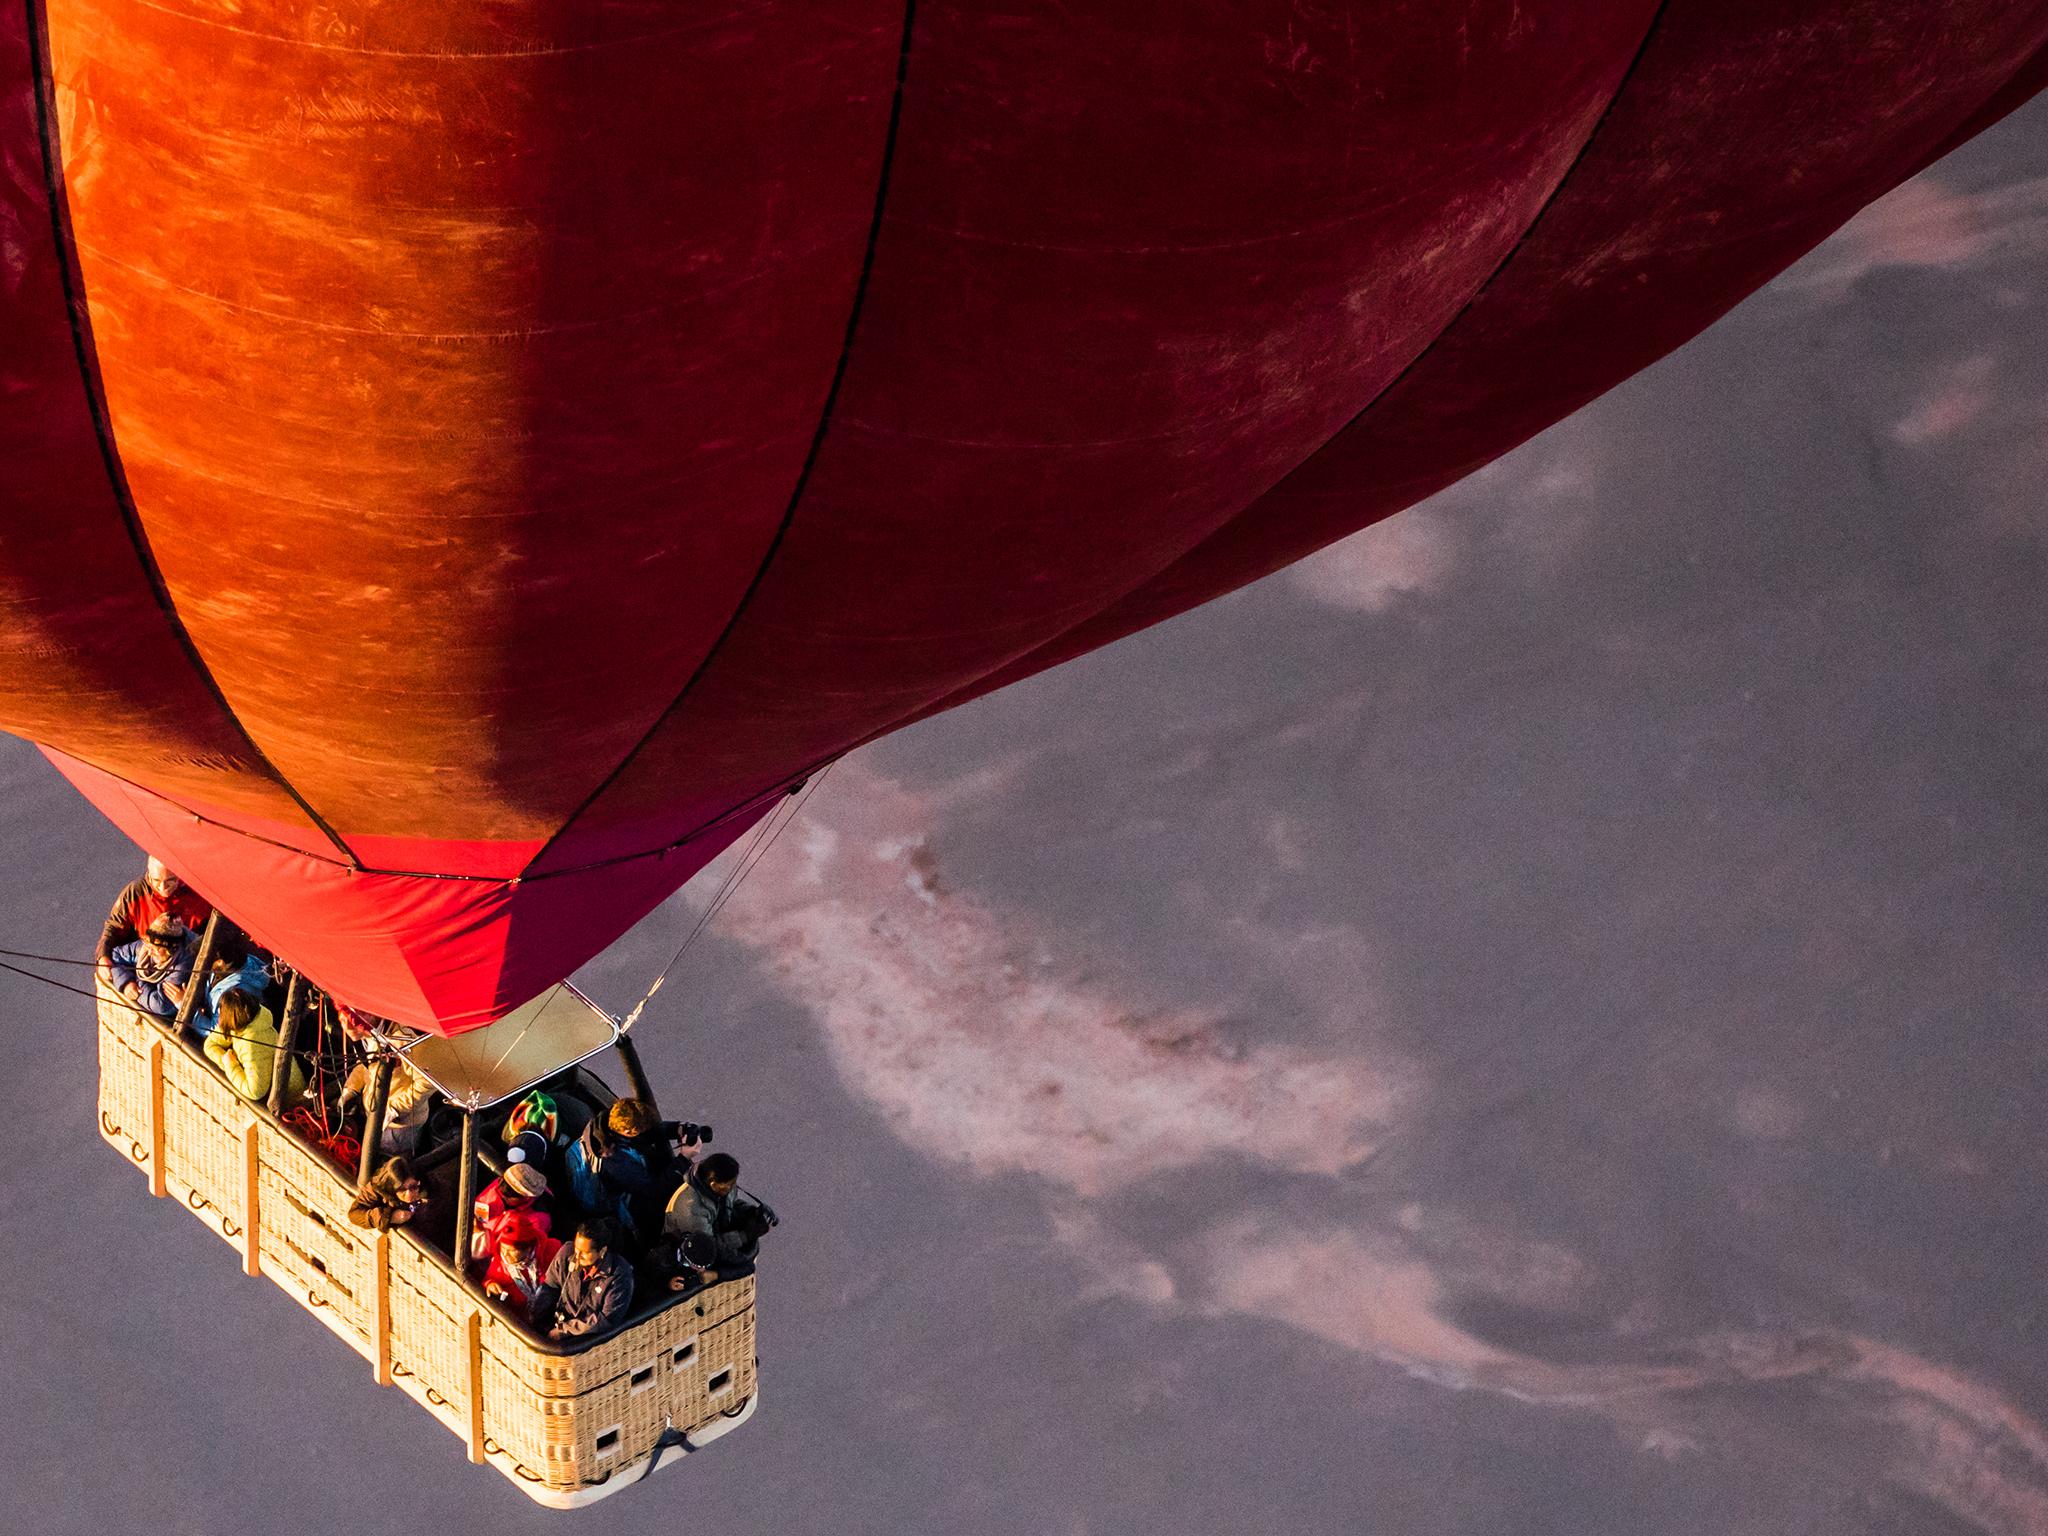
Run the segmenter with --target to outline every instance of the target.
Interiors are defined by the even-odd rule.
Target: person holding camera
[[[651,1105],[639,1099],[625,1098],[612,1102],[603,1118],[594,1118],[565,1154],[570,1196],[586,1213],[615,1220],[636,1249],[658,1226],[664,1198],[675,1177],[676,1151],[673,1138]]]
[[[778,1221],[771,1209],[737,1191],[738,1161],[728,1153],[713,1153],[701,1159],[672,1196],[665,1211],[661,1239],[650,1259],[650,1269],[677,1292],[750,1273],[761,1239]]]
[[[393,1157],[376,1170],[371,1179],[360,1188],[348,1213],[348,1219],[357,1226],[384,1232],[414,1222],[427,1207],[429,1198],[424,1182],[404,1157]]]

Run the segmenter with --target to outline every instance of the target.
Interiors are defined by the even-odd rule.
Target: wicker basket
[[[700,1445],[744,1418],[756,1395],[755,1286],[751,1275],[679,1299],[573,1354],[542,1343],[495,1308],[408,1231],[372,1234],[346,1220],[354,1192],[333,1166],[283,1128],[263,1106],[243,1101],[200,1055],[102,990],[98,1007],[102,1137],[149,1176],[152,1192],[181,1198],[242,1256],[245,1272],[269,1276],[372,1364],[378,1380],[399,1386],[468,1443],[472,1461],[488,1461],[541,1503],[579,1505],[625,1485],[634,1471]]]

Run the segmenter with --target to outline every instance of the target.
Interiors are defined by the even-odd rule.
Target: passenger
[[[257,1103],[269,1098],[281,1042],[272,1015],[251,993],[235,988],[224,993],[219,1003],[217,1027],[203,1039],[203,1050],[239,1095]],[[286,1102],[297,1102],[305,1093],[308,1078],[303,1064],[295,1054],[290,1058]]]
[[[651,1292],[665,1291],[682,1292],[716,1282],[716,1252],[714,1244],[694,1234],[679,1239],[663,1234],[652,1243],[639,1268],[639,1283],[642,1289]],[[710,1280],[704,1278],[708,1271],[715,1277]]]
[[[394,1157],[384,1163],[360,1189],[348,1212],[351,1223],[373,1230],[382,1231],[412,1223],[428,1203],[425,1184],[414,1172],[406,1158]]]
[[[532,1313],[537,1327],[545,1326],[550,1339],[599,1334],[623,1322],[632,1304],[634,1277],[631,1267],[614,1250],[616,1226],[604,1218],[590,1218],[578,1226],[573,1245],[557,1252],[545,1273],[542,1289],[535,1299]]]
[[[507,1304],[523,1322],[534,1322],[535,1304],[544,1288],[548,1274],[563,1245],[546,1234],[544,1219],[525,1213],[513,1213],[500,1225],[483,1284],[487,1297]]]
[[[743,1199],[737,1206],[733,1226],[719,1236],[719,1278],[730,1279],[752,1272],[761,1242],[777,1223],[776,1215],[761,1203]]]
[[[665,1213],[661,1244],[649,1262],[654,1271],[667,1275],[669,1289],[679,1292],[698,1284],[710,1284],[751,1272],[761,1239],[776,1224],[774,1213],[757,1201],[737,1195],[738,1163],[730,1154],[714,1153],[701,1160],[670,1200]]]
[[[715,1243],[719,1233],[733,1227],[739,1166],[736,1159],[727,1153],[713,1153],[700,1160],[668,1201],[663,1222],[664,1236],[674,1239],[695,1235]]]
[[[427,1120],[435,1088],[405,1057],[394,1052],[395,1064],[387,1097],[383,1130],[378,1151],[391,1156],[408,1156],[415,1152]],[[337,1106],[344,1110],[357,1097],[367,1101],[374,1059],[355,1065],[344,1081]]]
[[[166,913],[153,919],[144,935],[132,942],[115,946],[110,955],[108,981],[117,994],[145,1012],[164,1019],[174,1018],[190,984],[197,943],[178,916]]]
[[[663,1198],[674,1178],[675,1152],[653,1107],[640,1099],[614,1100],[602,1122],[594,1118],[565,1155],[572,1195],[586,1212],[620,1221],[630,1235],[643,1242],[658,1230]]]
[[[112,905],[96,950],[96,963],[102,977],[109,980],[113,950],[138,940],[157,918],[167,915],[176,916],[187,931],[197,932],[212,914],[210,903],[189,888],[157,858],[148,858],[145,875],[125,886]]]
[[[471,1247],[471,1262],[481,1265],[490,1258],[502,1241],[503,1229],[510,1221],[529,1219],[536,1223],[540,1234],[546,1235],[551,1229],[551,1213],[541,1204],[548,1196],[548,1183],[541,1169],[529,1161],[512,1162],[504,1175],[488,1184],[474,1202]]]
[[[222,924],[208,971],[206,996],[191,1015],[190,1028],[203,1037],[212,1033],[221,1001],[228,992],[238,990],[246,992],[260,1003],[264,1002],[272,980],[267,956],[249,944],[245,936],[227,924]]]

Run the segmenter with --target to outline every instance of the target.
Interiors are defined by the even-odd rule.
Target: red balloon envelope
[[[357,1006],[447,1033],[490,1021],[603,948],[808,774],[853,745],[1248,582],[1464,475],[1682,342],[1885,190],[2025,98],[2040,84],[2048,6],[2007,0],[1578,0],[1573,4],[1127,0],[1120,4],[542,0],[314,7],[292,0],[30,0],[0,24],[0,725],[35,741],[118,824],[321,984]]]

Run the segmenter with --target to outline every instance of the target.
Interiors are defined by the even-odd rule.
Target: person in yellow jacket
[[[223,995],[217,1007],[218,1027],[204,1039],[203,1050],[232,1086],[245,1100],[262,1101],[268,1097],[273,1083],[273,1070],[280,1040],[270,1011],[244,990],[234,988]],[[293,1102],[304,1094],[307,1078],[302,1064],[294,1057],[291,1063],[287,1102]]]

